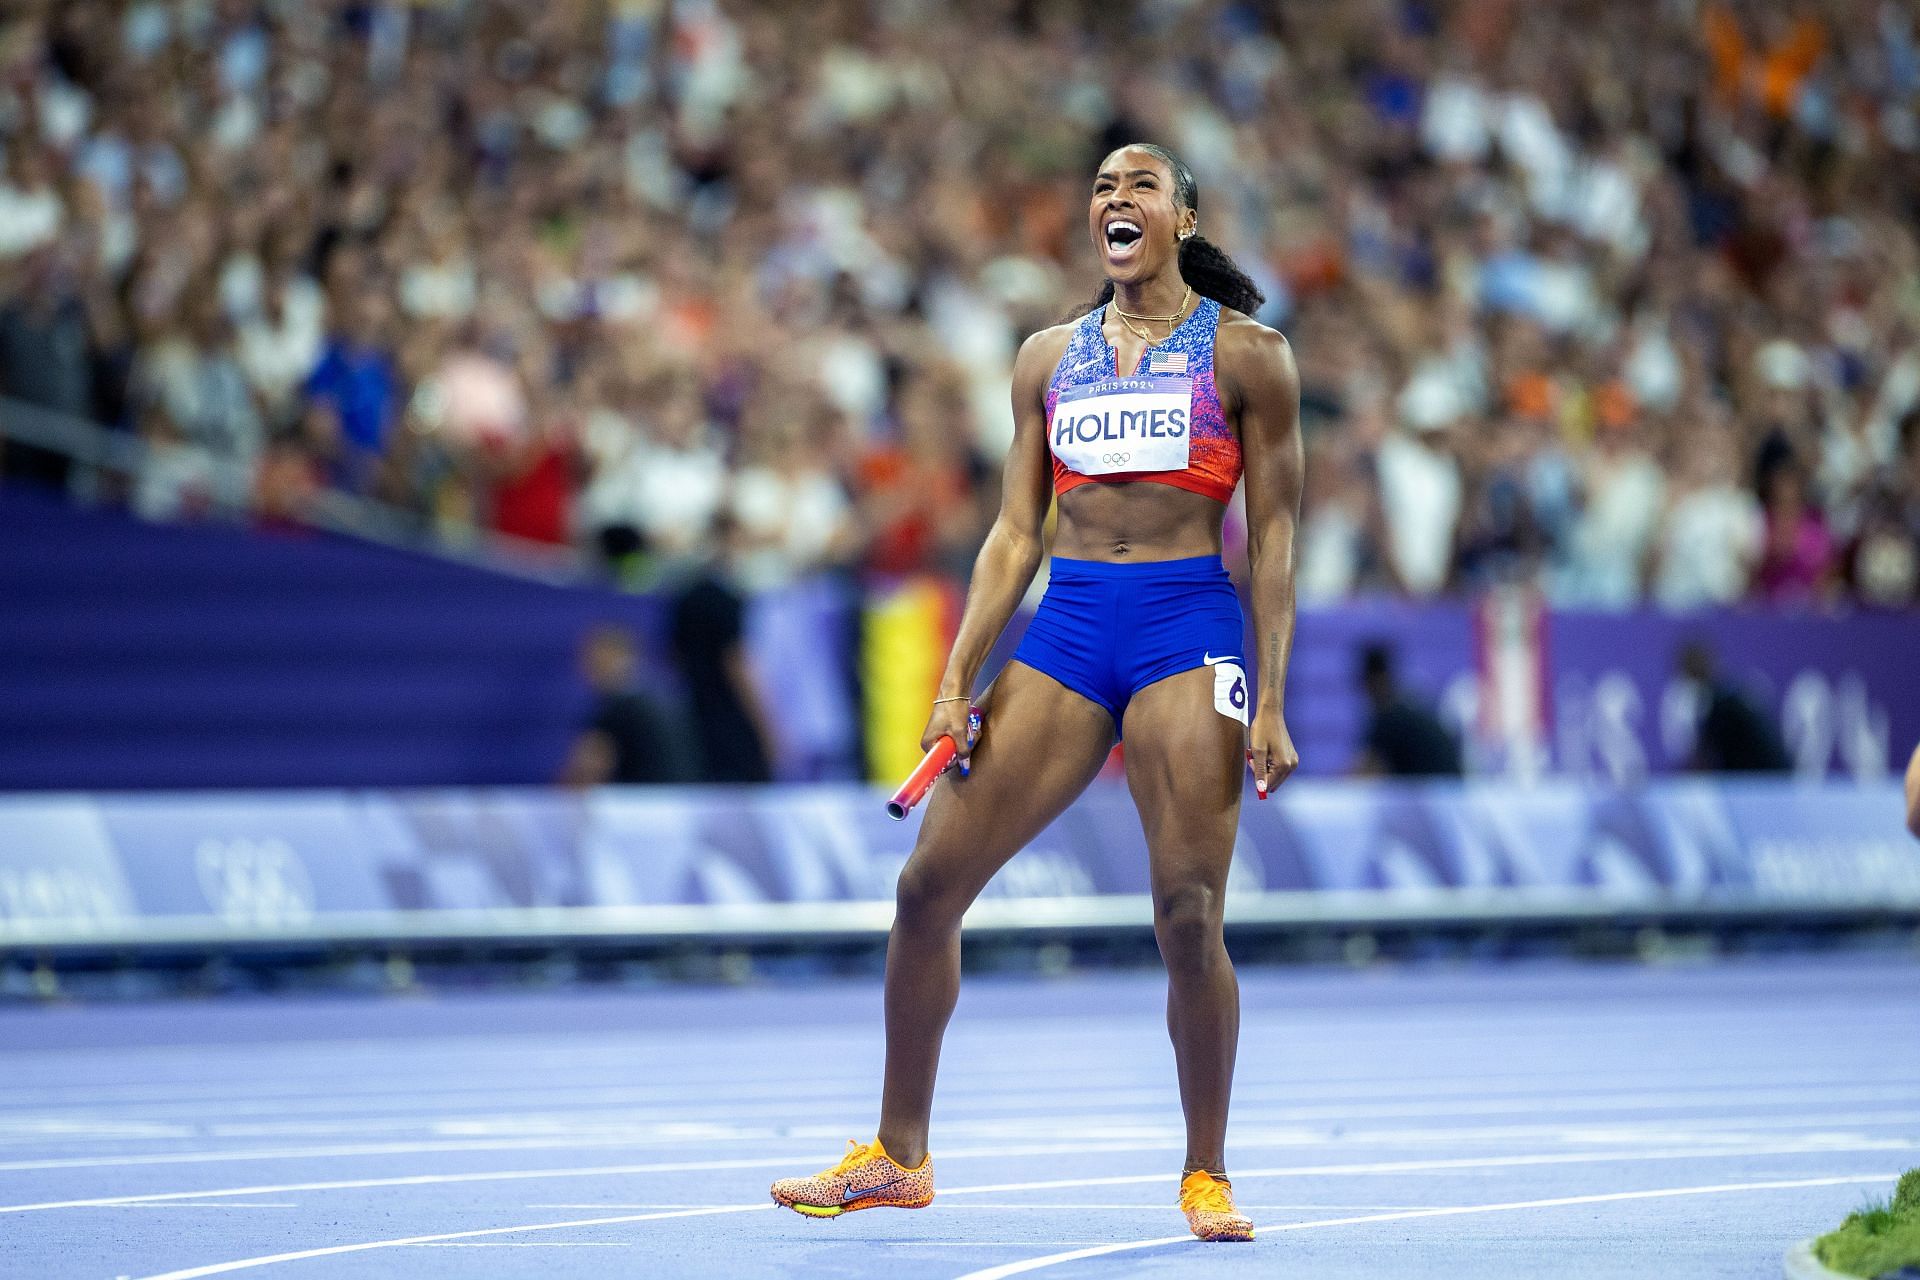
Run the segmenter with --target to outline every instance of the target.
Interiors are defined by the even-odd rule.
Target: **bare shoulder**
[[[1023,340],[1016,357],[1013,374],[1013,389],[1017,402],[1028,403],[1036,401],[1042,396],[1055,368],[1064,354],[1076,326],[1075,322],[1067,322],[1036,331]]]
[[[1215,368],[1219,380],[1236,409],[1248,405],[1270,405],[1277,400],[1283,403],[1298,402],[1298,377],[1290,344],[1282,334],[1241,312],[1223,306],[1215,344]]]
[[[1216,366],[1230,375],[1260,382],[1278,376],[1292,379],[1294,365],[1291,347],[1284,335],[1241,312],[1222,306],[1215,347]]]
[[[1040,365],[1050,370],[1064,354],[1078,325],[1078,320],[1072,320],[1035,331],[1022,342],[1016,361],[1016,369]]]

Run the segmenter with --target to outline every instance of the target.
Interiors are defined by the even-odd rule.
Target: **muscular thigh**
[[[1154,896],[1163,900],[1168,889],[1196,883],[1223,890],[1236,832],[1245,763],[1246,726],[1216,710],[1214,669],[1200,666],[1163,679],[1133,695],[1124,721],[1127,776],[1149,842]]]
[[[977,895],[994,873],[1076,798],[1099,772],[1115,740],[1111,717],[1103,708],[1026,665],[1010,661],[982,698],[983,726],[967,778],[951,771],[935,786],[907,871],[942,893]]]

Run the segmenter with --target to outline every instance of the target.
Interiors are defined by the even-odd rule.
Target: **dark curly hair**
[[[1199,294],[1250,316],[1265,303],[1265,295],[1223,250],[1196,233],[1178,243],[1178,265],[1182,278]],[[1135,143],[1119,148],[1144,151],[1166,164],[1173,178],[1175,202],[1181,207],[1198,212],[1198,187],[1190,167],[1163,147],[1150,143]],[[1108,303],[1114,296],[1114,285],[1109,279],[1083,314]]]

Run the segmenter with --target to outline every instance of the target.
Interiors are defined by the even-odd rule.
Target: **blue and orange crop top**
[[[1122,377],[1117,370],[1117,353],[1103,333],[1104,305],[1081,319],[1050,379],[1046,397],[1047,427],[1056,495],[1090,481],[1163,483],[1205,495],[1224,504],[1230,501],[1243,470],[1240,442],[1227,423],[1215,383],[1214,358],[1220,303],[1204,298],[1167,339],[1146,349],[1132,375]]]

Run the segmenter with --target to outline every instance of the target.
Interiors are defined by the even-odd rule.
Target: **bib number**
[[[1069,469],[1088,476],[1128,472],[1185,470],[1189,464],[1192,381],[1185,377],[1137,377],[1112,379],[1070,388],[1059,396],[1049,428],[1049,443],[1054,456]]]
[[[1231,661],[1216,661],[1209,664],[1214,672],[1214,704],[1217,712],[1244,725],[1249,724],[1247,679],[1239,663]]]

